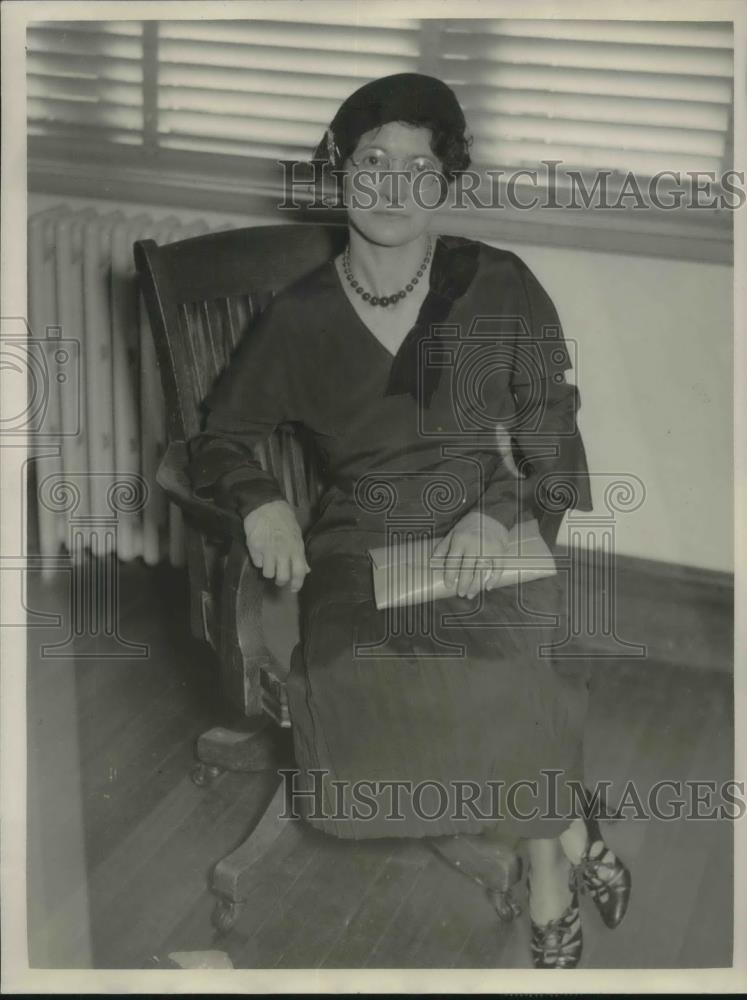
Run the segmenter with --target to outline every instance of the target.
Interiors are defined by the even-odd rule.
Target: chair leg
[[[278,739],[275,723],[263,716],[250,723],[247,729],[242,730],[223,727],[213,727],[198,738],[196,752],[198,762],[192,773],[192,779],[198,786],[208,785],[224,771],[256,772],[273,769],[278,766]]]
[[[251,891],[266,874],[271,871],[275,863],[288,855],[298,844],[302,837],[301,822],[297,819],[280,819],[285,803],[285,785],[281,782],[262,817],[247,839],[235,850],[217,864],[213,872],[211,888],[218,898],[213,914],[213,924],[220,933],[227,933],[233,927],[245,905]]]
[[[508,923],[522,911],[511,890],[521,879],[523,865],[521,857],[517,852],[515,842],[501,841],[493,838],[489,840],[479,835],[455,835],[428,839],[429,846],[444,860],[483,888],[501,920]]]

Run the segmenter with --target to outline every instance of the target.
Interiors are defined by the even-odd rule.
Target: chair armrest
[[[298,596],[284,588],[279,590],[273,581],[265,579],[251,561],[244,545],[233,541],[228,552],[220,594],[220,622],[217,648],[221,667],[221,686],[224,694],[247,716],[265,713],[282,727],[290,726],[285,685],[293,649],[299,640],[298,613]],[[283,648],[289,635],[291,648]]]
[[[212,500],[202,499],[195,495],[187,473],[189,458],[186,442],[177,440],[170,443],[159,465],[155,479],[171,500],[179,507],[194,526],[209,536],[229,540],[235,539],[244,542],[243,524],[239,514],[222,508]]]
[[[277,592],[274,582],[266,580],[251,561],[246,547],[243,526],[239,515],[218,506],[215,502],[195,496],[187,472],[188,450],[185,442],[176,440],[170,444],[158,468],[156,479],[171,500],[178,505],[196,529],[204,534],[223,539],[229,543],[220,591],[218,613],[210,641],[218,653],[221,667],[221,685],[225,696],[243,713],[250,716],[265,712],[283,727],[289,725],[284,685],[289,659],[265,633],[263,608],[269,600],[275,632],[282,623],[284,633],[288,631],[281,612],[298,617],[296,594]],[[297,516],[307,514],[306,509],[295,508]]]

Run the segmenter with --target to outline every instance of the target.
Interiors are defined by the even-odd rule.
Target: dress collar
[[[393,361],[385,396],[408,394],[428,408],[440,381],[442,366],[421,365],[421,343],[430,336],[432,325],[443,323],[447,319],[455,301],[466,293],[475,277],[478,267],[480,246],[478,242],[455,236],[438,236],[436,242],[429,278],[429,290],[421,306],[416,322],[404,339]]]

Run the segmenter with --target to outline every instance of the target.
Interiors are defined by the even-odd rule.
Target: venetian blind
[[[27,32],[27,106],[29,135],[57,139],[67,144],[70,156],[74,156],[77,143],[97,143],[102,148],[121,145],[142,146],[144,134],[144,25],[137,21],[100,22],[94,21],[74,22],[52,22],[29,25]]]
[[[28,29],[28,111],[32,151],[50,146],[67,157],[134,158],[146,151],[154,160],[199,154],[202,164],[246,157],[271,163],[280,158],[308,157],[342,99],[364,81],[390,73],[419,70],[440,76],[454,87],[463,104],[474,139],[473,158],[480,166],[529,167],[548,157],[585,170],[602,168],[648,176],[659,170],[719,170],[729,166],[733,78],[730,23],[694,22],[458,19],[432,21],[396,20],[360,23],[352,6],[338,16],[266,20],[45,22]]]
[[[439,45],[441,77],[458,91],[475,136],[475,159],[481,163],[505,166],[530,166],[547,157],[557,159],[574,168],[602,168],[648,176],[662,170],[721,170],[728,155],[732,89],[732,33],[731,24],[611,21],[481,20],[477,32],[474,21],[443,21]]]

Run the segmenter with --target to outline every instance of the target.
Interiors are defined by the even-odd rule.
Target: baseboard
[[[613,581],[614,639],[582,635],[574,636],[572,646],[585,656],[590,654],[607,655],[619,648],[621,656],[637,655],[642,659],[685,667],[714,670],[731,673],[734,667],[734,574],[685,565],[630,556],[616,555]],[[610,585],[602,582],[598,566],[595,570],[595,592]],[[626,643],[644,646],[645,655],[635,654]],[[559,544],[558,553],[561,562],[568,549]]]
[[[732,574],[618,554],[615,565],[614,634],[619,641],[644,646],[645,655],[635,654],[639,660],[732,673],[734,666],[734,590]],[[610,641],[585,635],[575,635],[565,651],[581,656],[610,657]],[[180,594],[186,604],[187,570],[162,565],[148,568],[153,579],[169,576],[170,586],[158,588],[160,593]],[[133,563],[120,565],[120,573],[125,577],[139,574],[143,567],[140,559]],[[567,549],[558,544],[557,553],[561,564]],[[32,554],[37,550],[30,544],[28,551]],[[629,650],[623,649],[620,655],[629,655]]]

